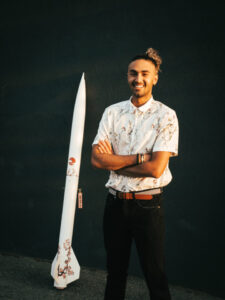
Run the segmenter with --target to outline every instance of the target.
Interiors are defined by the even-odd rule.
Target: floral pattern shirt
[[[93,144],[98,144],[99,140],[103,140],[108,139],[113,147],[115,154],[124,155],[128,155],[140,153],[149,153],[157,151],[166,151],[171,152],[171,156],[175,156],[178,155],[178,121],[175,111],[158,101],[156,101],[152,98],[142,106],[137,107],[132,104],[131,99],[114,104],[106,108],[101,119],[96,137],[95,138]],[[126,192],[133,191],[137,191],[155,188],[162,187],[170,183],[172,177],[168,164],[160,178],[146,177],[137,177],[137,178],[119,175],[112,171],[110,171],[110,176],[108,182],[106,183],[106,187],[110,187],[116,190]]]

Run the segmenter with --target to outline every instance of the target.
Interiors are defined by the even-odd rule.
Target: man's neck
[[[134,106],[139,107],[143,105],[149,100],[151,99],[152,95],[151,95],[147,97],[141,97],[139,98],[134,96],[134,94],[131,98],[131,101]]]

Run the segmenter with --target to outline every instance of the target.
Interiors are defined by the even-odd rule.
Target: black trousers
[[[131,249],[132,240],[136,241],[135,242],[141,266],[146,280],[151,300],[171,300],[167,280],[164,269],[164,238],[165,228],[162,204],[160,206],[152,205],[154,201],[148,200],[122,200],[117,198],[110,194],[108,194],[105,208],[103,225],[104,235],[104,240],[107,257],[107,280],[105,292],[105,300],[121,300],[125,298],[125,293],[127,274]],[[154,196],[154,200],[162,201],[162,194]]]

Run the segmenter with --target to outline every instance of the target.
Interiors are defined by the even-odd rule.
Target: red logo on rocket
[[[70,157],[69,160],[69,165],[74,165],[76,161],[77,160],[73,157]]]

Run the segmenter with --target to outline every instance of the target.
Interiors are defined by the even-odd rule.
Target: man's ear
[[[156,85],[158,81],[158,73],[156,73],[153,81],[153,85]]]

